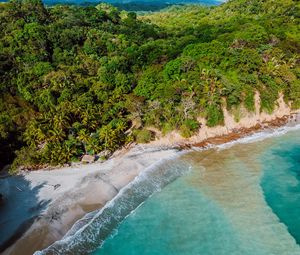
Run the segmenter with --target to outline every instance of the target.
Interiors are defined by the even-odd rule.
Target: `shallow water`
[[[300,189],[299,185],[300,171],[300,128],[289,128],[290,132],[286,133],[286,128],[272,132],[265,132],[213,149],[183,154],[172,160],[164,161],[147,169],[102,209],[86,216],[85,225],[76,224],[62,240],[56,242],[46,249],[35,254],[65,254],[119,255],[192,255],[196,254],[215,255],[300,255],[300,216]]]
[[[300,254],[300,228],[300,131],[294,131],[282,136],[269,138],[263,141],[247,144],[239,144],[227,149],[188,153],[176,161],[188,162],[192,168],[191,172],[170,184],[160,192],[156,193],[125,219],[120,225],[92,255],[128,255],[149,254],[153,255],[184,254],[188,255],[199,254],[234,254],[265,255],[272,254],[285,255]]]

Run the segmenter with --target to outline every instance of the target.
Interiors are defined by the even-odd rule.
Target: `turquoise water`
[[[122,222],[92,255],[137,255],[141,254],[158,255],[191,255],[195,254],[214,255],[222,255],[247,254],[252,255],[285,254],[289,255],[300,254],[300,228],[300,131],[295,131],[279,137],[275,137],[259,142],[236,145],[230,148],[222,150],[212,150],[204,152],[193,152],[181,157],[178,161],[189,162],[192,168],[191,172],[168,185],[161,191],[156,193],[148,199]]]
[[[218,254],[233,254],[238,251],[242,252],[238,239],[233,228],[221,208],[209,200],[195,189],[186,185],[182,179],[168,186],[161,194],[154,196],[128,218],[123,223],[114,235],[109,238],[104,244],[104,246],[93,254],[143,254],[147,255],[170,254],[215,254],[216,249],[222,252]],[[223,228],[223,232],[215,231],[219,228]],[[219,226],[217,227],[206,227],[210,225]]]
[[[174,159],[162,162],[146,170],[132,183],[126,187],[110,202],[103,209],[94,212],[76,224],[62,240],[56,242],[46,249],[35,254],[52,254],[133,255],[300,255],[300,133],[300,129],[283,134],[286,129],[272,132],[267,132],[242,140],[237,144],[199,152],[189,152]]]
[[[300,244],[300,137],[299,132],[284,137],[284,139],[276,139],[275,146],[266,151],[262,156],[262,161],[267,163],[263,165],[264,175],[261,183],[264,191],[267,202],[274,212],[287,227],[292,236],[296,239],[297,243]]]

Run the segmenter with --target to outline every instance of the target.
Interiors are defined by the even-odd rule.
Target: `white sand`
[[[38,197],[40,201],[47,200],[51,200],[49,205],[42,215],[21,238],[11,247],[4,252],[4,254],[23,254],[21,255],[31,254],[35,251],[46,247],[55,241],[61,239],[76,221],[89,212],[102,207],[118,193],[118,191],[132,181],[141,171],[163,159],[171,158],[178,152],[175,150],[162,150],[159,148],[148,148],[145,151],[142,146],[138,145],[128,151],[123,150],[117,153],[110,159],[103,163],[96,163],[88,165],[81,165],[48,171],[42,170],[27,173],[25,178],[30,181],[32,188],[42,184],[46,184],[39,190]],[[56,189],[51,185],[57,185],[61,186]]]

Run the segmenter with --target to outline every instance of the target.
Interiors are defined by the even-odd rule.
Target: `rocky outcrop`
[[[89,155],[88,156],[87,154],[83,156],[81,160],[81,162],[86,164],[93,163],[95,160],[95,156]]]

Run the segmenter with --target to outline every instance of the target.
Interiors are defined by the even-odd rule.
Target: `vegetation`
[[[0,141],[1,150],[0,161],[4,164],[14,159],[13,169],[21,165],[31,168],[46,164],[55,165],[77,160],[84,154],[96,154],[102,151],[113,151],[132,141],[147,142],[153,138],[153,134],[146,128],[151,126],[160,129],[164,133],[177,129],[185,138],[193,135],[201,126],[196,117],[206,117],[208,126],[223,125],[224,99],[228,109],[236,109],[243,105],[250,111],[254,110],[254,91],[260,91],[263,111],[272,112],[279,92],[283,92],[287,101],[291,101],[294,108],[300,107],[300,59],[299,15],[300,4],[295,0],[232,0],[220,6],[214,7],[190,6],[172,7],[164,11],[139,17],[135,13],[122,11],[107,4],[86,7],[58,5],[46,8],[39,0],[14,0],[0,4]]]
[[[135,137],[135,140],[139,143],[146,143],[150,142],[153,138],[153,133],[151,131],[143,129],[144,130],[135,130],[133,133]]]

